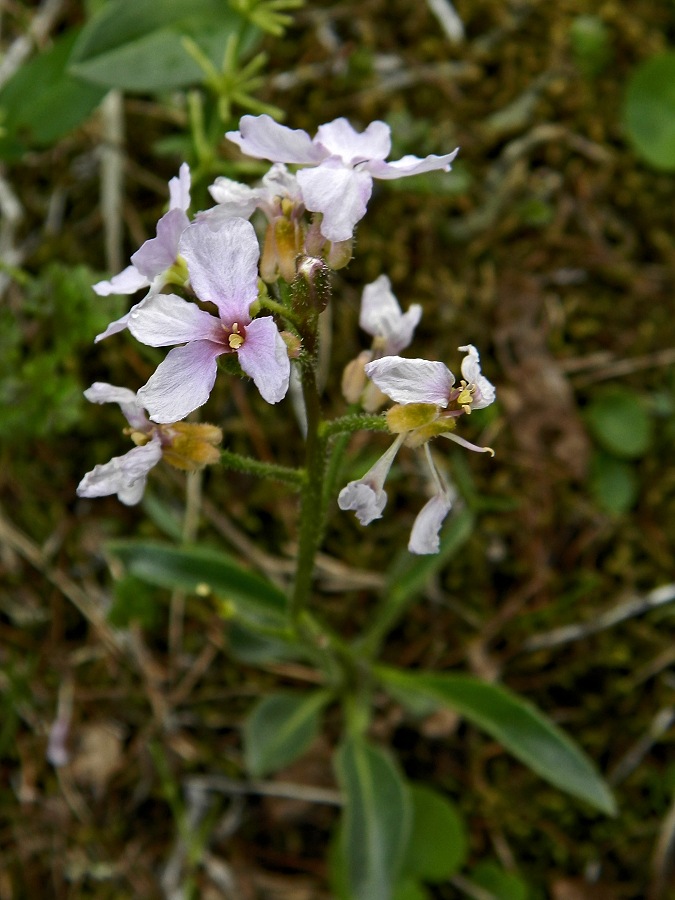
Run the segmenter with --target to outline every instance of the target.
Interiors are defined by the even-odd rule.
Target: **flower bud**
[[[297,274],[293,284],[294,306],[299,309],[322,311],[327,305],[330,299],[329,270],[321,258],[306,256],[300,256],[297,263]]]
[[[353,404],[358,403],[366,386],[367,380],[364,369],[365,364],[371,360],[371,353],[368,351],[362,351],[359,356],[348,363],[343,372],[341,386],[343,396],[348,403]]]

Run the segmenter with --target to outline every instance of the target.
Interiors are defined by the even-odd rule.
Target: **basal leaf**
[[[279,770],[290,763],[308,749],[318,732],[320,712],[331,696],[322,690],[306,695],[280,693],[267,696],[255,705],[245,722],[244,731],[244,753],[247,769],[253,777],[260,777]]]
[[[412,830],[402,867],[402,876],[430,882],[442,882],[449,878],[463,866],[468,852],[468,843],[464,821],[453,803],[437,791],[422,785],[412,785],[411,789],[412,809]]]
[[[154,542],[115,541],[107,545],[107,550],[123,562],[129,574],[154,585],[205,595],[212,593],[227,601],[233,607],[233,616],[245,622],[270,627],[283,627],[286,621],[286,598],[283,592],[260,576],[251,572],[221,552],[203,547],[176,548],[170,545]]]
[[[522,762],[550,783],[572,795],[585,801],[604,813],[612,815],[616,812],[615,801],[609,789],[589,759],[567,735],[530,703],[502,686],[487,683],[466,674],[405,672],[391,668],[379,667],[376,672],[386,686],[413,696],[417,694],[432,699],[460,713],[493,737]]]
[[[655,168],[668,171],[675,171],[675,52],[670,51],[655,56],[642,63],[631,76],[628,84],[623,114],[623,123],[629,137],[639,155]]]
[[[338,863],[343,869],[351,900],[392,900],[393,888],[409,836],[411,809],[407,786],[391,759],[380,750],[370,745],[362,738],[349,738],[339,749],[336,759],[337,775],[345,798],[345,809],[338,852]]]

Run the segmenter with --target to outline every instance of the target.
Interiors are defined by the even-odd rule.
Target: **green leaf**
[[[258,32],[246,24],[240,16],[220,0],[161,0],[111,0],[95,15],[83,30],[71,56],[71,72],[94,83],[130,91],[160,91],[174,89],[202,81],[202,70],[183,47],[182,37],[188,35],[197,43],[219,70],[227,40],[230,34],[246,34],[245,47],[239,46],[240,53],[251,48],[253,35]]]
[[[468,851],[467,835],[463,819],[454,805],[447,798],[430,788],[420,785],[413,785],[411,789],[412,809],[412,832],[402,866],[402,875],[430,882],[442,882],[449,878],[464,865]]]
[[[373,747],[360,737],[348,738],[336,755],[337,776],[345,798],[345,810],[337,863],[344,871],[343,876],[349,887],[349,900],[392,900],[393,887],[409,835],[411,808],[407,786],[390,758],[380,750]]]
[[[228,635],[228,646],[231,657],[238,661],[251,665],[258,666],[290,660],[308,661],[307,647],[303,644],[296,643],[289,639],[282,640],[261,635],[235,621],[229,624]]]
[[[477,864],[470,874],[469,879],[472,883],[488,891],[497,900],[528,900],[530,893],[528,886],[519,876],[514,873],[505,872],[500,866],[488,859]]]
[[[203,547],[179,548],[156,542],[115,541],[107,544],[107,550],[124,563],[128,573],[151,584],[170,589],[180,589],[203,596],[214,593],[232,605],[233,616],[250,624],[268,627],[283,627],[286,623],[287,600],[283,592],[260,576],[247,570],[223,553]]]
[[[599,451],[592,456],[589,478],[589,484],[590,490],[599,506],[605,511],[614,515],[620,515],[627,512],[635,505],[639,492],[639,483],[634,465],[629,462],[621,460]]]
[[[247,769],[253,777],[260,777],[279,770],[290,763],[306,751],[319,732],[319,712],[331,697],[327,692],[317,691],[304,696],[287,693],[273,694],[265,697],[254,706],[244,725],[244,755]]]
[[[531,704],[502,686],[487,683],[468,675],[407,672],[378,666],[374,671],[387,687],[413,695],[418,694],[457,711],[497,740],[518,759],[547,781],[573,796],[583,800],[604,813],[614,815],[616,811],[615,801],[609,789],[589,759],[567,735]]]
[[[667,171],[675,171],[675,52],[670,51],[655,56],[640,65],[629,79],[623,112],[623,123],[629,138],[638,154],[653,167]]]
[[[393,896],[393,900],[431,900],[431,895],[422,885],[415,881],[407,879],[396,885]]]
[[[620,458],[633,459],[643,456],[651,445],[653,432],[651,418],[643,400],[633,391],[616,386],[597,392],[586,411],[585,416],[594,437],[605,450]]]
[[[22,66],[0,91],[0,120],[2,136],[0,140],[0,156],[12,158],[29,147],[50,145],[82,123],[99,103],[105,94],[105,90],[87,83],[66,72],[66,67],[77,32],[72,31],[55,41],[52,47]]]

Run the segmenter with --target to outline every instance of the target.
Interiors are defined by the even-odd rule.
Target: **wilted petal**
[[[470,407],[475,410],[487,407],[495,400],[495,388],[487,378],[481,373],[479,353],[473,345],[465,345],[457,349],[468,354],[461,363],[461,370],[463,378],[468,384],[475,386],[475,392]]]
[[[171,178],[169,182],[170,202],[170,209],[180,209],[186,212],[190,205],[190,195],[191,177],[189,167],[187,163],[183,163],[180,167],[178,177]]]
[[[276,325],[271,317],[259,317],[246,326],[246,338],[238,352],[238,358],[243,371],[252,378],[261,395],[266,402],[273,404],[284,398],[288,390],[290,375],[290,363],[287,347],[280,334]]]
[[[339,156],[346,165],[354,165],[367,160],[384,160],[390,152],[391,146],[391,132],[389,127],[386,123],[379,121],[371,122],[363,133],[359,133],[353,128],[347,119],[341,117],[329,123],[320,126],[314,139],[314,144],[320,144],[327,151],[326,155]]]
[[[364,526],[381,517],[387,502],[387,496],[385,490],[373,486],[365,481],[365,480],[349,482],[340,492],[338,499],[338,505],[343,511],[352,510],[360,523]]]
[[[108,463],[98,465],[90,472],[86,474],[78,486],[77,491],[78,496],[91,498],[117,494],[121,502],[127,505],[136,505],[142,497],[148,473],[160,459],[162,455],[162,448],[159,439],[154,439],[147,444],[132,449],[125,455],[111,459]]]
[[[183,419],[191,412],[206,403],[214,384],[217,372],[216,358],[225,350],[222,345],[200,340],[172,350],[137,395],[152,420],[159,423],[172,423]]]
[[[415,328],[420,321],[422,310],[421,305],[413,304],[404,315],[393,292],[387,275],[382,275],[363,289],[359,324],[362,329],[374,337],[384,338],[386,342],[386,353],[395,354],[410,344]]]
[[[141,273],[151,280],[173,266],[176,261],[180,236],[190,223],[185,211],[177,208],[169,211],[157,222],[156,237],[148,240],[131,257],[131,262]]]
[[[439,533],[443,522],[451,508],[450,498],[442,492],[435,495],[427,502],[415,519],[408,544],[408,550],[412,553],[420,555],[434,554],[438,552],[440,547]]]
[[[245,154],[257,158],[267,159],[274,162],[289,163],[316,163],[322,159],[325,153],[313,144],[311,139],[305,131],[291,129],[276,122],[268,115],[254,116],[245,114],[240,121],[240,130],[227,132],[225,136],[238,145]]]
[[[85,397],[89,402],[100,404],[113,402],[119,405],[123,414],[131,426],[139,430],[144,431],[150,427],[150,423],[141,404],[138,400],[136,394],[129,389],[112,385],[107,383],[96,382],[83,392]]]
[[[219,320],[195,304],[172,294],[154,294],[130,311],[128,327],[133,336],[142,343],[154,347],[169,346],[195,340],[207,340],[217,342],[225,337]]]
[[[142,288],[150,286],[150,280],[137,269],[134,265],[130,265],[107,281],[101,281],[93,285],[93,289],[99,296],[106,296],[120,294],[131,294]]]
[[[346,168],[333,158],[314,168],[301,170],[296,174],[301,188],[305,205],[308,210],[322,213],[321,233],[330,241],[344,241],[352,237],[355,225],[365,214],[372,191],[372,179],[366,171]]]
[[[217,231],[212,230],[206,221],[195,222],[184,231],[180,241],[180,253],[186,260],[192,286],[197,296],[203,301],[213,302],[218,308],[222,320],[229,325],[235,322],[246,325],[250,320],[249,307],[257,298],[259,246],[253,226],[242,218],[227,219]]]
[[[454,384],[454,376],[442,362],[419,359],[408,359],[397,356],[387,356],[365,365],[366,373],[379,389],[397,403],[403,404],[418,403],[432,404],[443,407],[447,406],[449,394]]]
[[[389,163],[377,160],[370,162],[365,166],[372,176],[379,179],[390,180],[437,170],[449,171],[451,163],[459,151],[459,147],[452,152],[441,156],[430,155],[423,159],[410,155],[405,156],[398,160]]]
[[[395,457],[406,435],[399,435],[387,450],[361,479],[348,483],[341,491],[338,497],[338,504],[341,510],[353,510],[357,518],[362,525],[367,525],[374,520],[381,517],[382,512],[387,502],[387,496],[384,490],[384,484]]]

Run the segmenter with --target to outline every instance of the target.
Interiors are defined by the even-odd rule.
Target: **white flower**
[[[422,315],[422,307],[418,304],[412,304],[404,314],[392,290],[389,278],[383,274],[373,282],[365,286],[363,290],[359,323],[361,328],[375,338],[379,355],[390,355],[397,354],[410,344],[416,327]]]
[[[341,510],[353,510],[357,518],[362,525],[367,525],[376,519],[380,518],[387,502],[387,496],[384,490],[384,483],[397,453],[405,437],[400,434],[388,449],[362,478],[348,483],[341,491],[338,497],[338,504]]]
[[[457,151],[441,156],[430,155],[423,159],[410,155],[389,163],[385,161],[391,149],[390,128],[385,122],[373,121],[362,133],[357,132],[345,118],[340,118],[319,127],[313,140],[305,131],[291,129],[277,123],[268,115],[255,116],[247,115],[240,120],[240,131],[226,132],[226,137],[238,145],[246,155],[281,163],[290,163],[313,167],[300,170],[297,174],[306,209],[323,214],[321,232],[329,241],[348,241],[353,235],[355,225],[364,215],[372,192],[373,178],[389,180],[435,170],[448,171]]]

